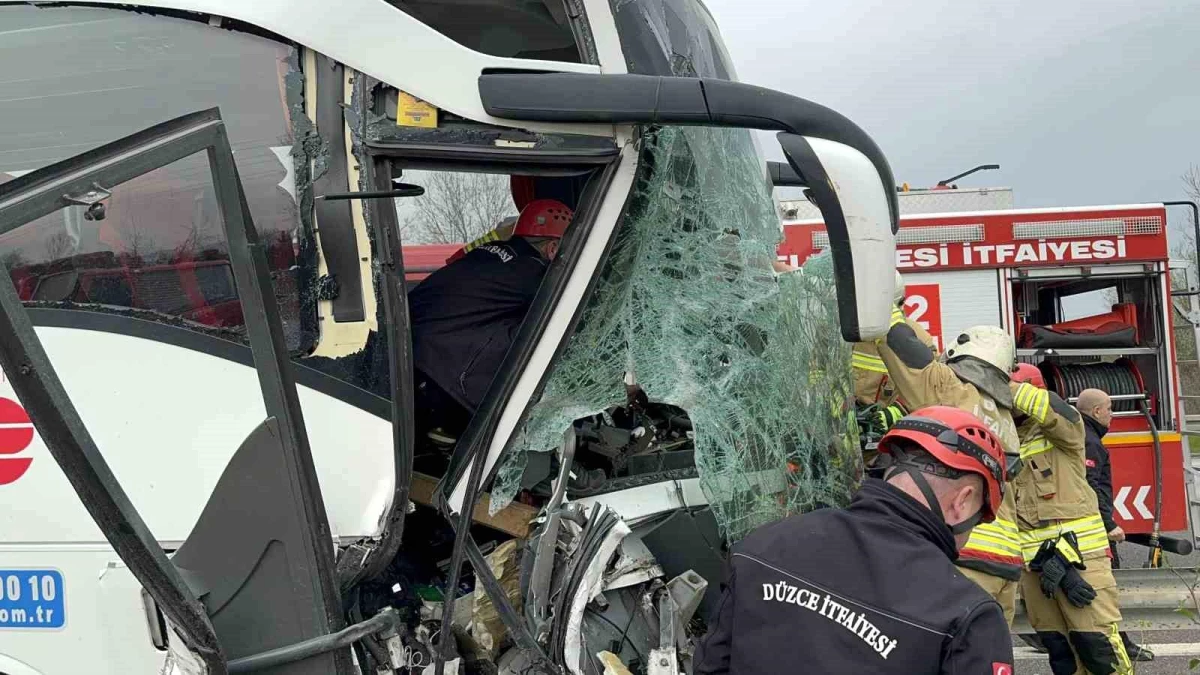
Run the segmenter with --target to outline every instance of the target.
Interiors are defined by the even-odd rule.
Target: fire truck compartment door
[[[939,350],[944,350],[946,342],[952,340],[972,325],[1001,325],[999,271],[992,269],[920,273],[901,270],[906,287],[905,309],[908,315],[925,326],[938,341]]]

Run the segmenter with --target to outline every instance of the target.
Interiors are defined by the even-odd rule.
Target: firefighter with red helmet
[[[936,359],[917,336],[915,325],[898,308],[893,311],[892,324],[885,338],[877,341],[879,353],[900,396],[907,404],[915,408],[937,405],[953,406],[971,413],[983,421],[1002,442],[1011,474],[1020,469],[1018,433],[1011,414],[1013,401],[1010,389],[1010,374],[1016,364],[1014,341],[1006,332],[996,326],[975,326],[964,331],[948,346],[941,359]],[[1015,613],[1016,593],[1024,563],[1021,555],[1012,495],[1009,491],[1002,503],[994,521],[977,527],[959,556],[958,563],[964,574],[977,583],[1000,603],[1010,624]]]
[[[721,673],[902,673],[909,675],[944,673],[1013,673],[1011,638],[1000,606],[952,564],[973,525],[994,519],[1005,489],[1005,458],[1000,440],[979,419],[961,409],[941,406],[922,409],[898,421],[881,440],[880,449],[893,459],[885,479],[867,478],[846,508],[818,510],[779,521],[756,530],[731,548],[728,578],[709,633],[697,648],[693,671],[697,675]]]
[[[1085,426],[1080,412],[1047,389],[1041,372],[1033,364],[1020,364],[1012,377],[1011,387],[1021,442],[1021,458],[1026,470],[1017,475],[1013,482],[1022,554],[1028,568],[1022,573],[1021,590],[1030,623],[1047,651],[1053,675],[1068,675],[1079,672],[1101,675],[1133,673],[1132,667],[1118,632],[1120,614],[1116,583],[1111,570],[1107,532],[1098,507],[1096,495],[1087,480],[1085,460]]]
[[[534,199],[523,207],[508,240],[482,243],[433,273],[408,294],[416,389],[418,426],[429,437],[451,444],[476,411],[510,347],[574,214],[564,203],[551,199]]]

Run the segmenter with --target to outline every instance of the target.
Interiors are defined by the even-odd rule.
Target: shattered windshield
[[[652,401],[662,401],[686,410],[693,426],[696,474],[724,532],[736,539],[760,524],[820,505],[843,503],[856,483],[858,447],[849,400],[852,394],[848,347],[838,337],[832,270],[828,257],[814,258],[801,273],[776,277],[771,266],[780,236],[779,222],[759,158],[746,131],[696,128],[662,128],[646,134],[641,173],[613,250],[581,322],[498,475],[492,505],[507,503],[519,486],[527,453],[550,451],[573,421],[625,401],[627,372]]]

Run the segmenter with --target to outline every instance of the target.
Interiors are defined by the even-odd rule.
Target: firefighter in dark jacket
[[[1125,540],[1125,532],[1116,523],[1113,516],[1113,494],[1111,468],[1109,452],[1102,440],[1112,419],[1111,400],[1106,392],[1096,389],[1088,389],[1080,393],[1076,406],[1083,416],[1085,422],[1087,479],[1097,496],[1099,511],[1109,538],[1112,542],[1112,568],[1117,569],[1120,565],[1116,544]],[[1120,636],[1130,659],[1134,661],[1151,661],[1155,658],[1152,651],[1136,644],[1125,631],[1121,631]]]
[[[935,358],[917,336],[914,322],[894,309],[891,326],[884,340],[877,341],[879,352],[888,370],[888,375],[902,399],[914,409],[934,405],[950,405],[969,412],[985,422],[1000,440],[1010,467],[1020,468],[1019,437],[1011,413],[1013,403],[1010,388],[1010,374],[1016,363],[1014,340],[1004,330],[994,326],[977,326],[967,329],[948,345],[941,361]],[[964,574],[977,583],[1000,603],[1010,625],[1015,613],[1016,592],[1023,566],[1011,490],[1005,496],[994,521],[979,526],[972,533],[958,560]]]
[[[419,433],[446,443],[452,443],[476,411],[510,347],[539,288],[544,275],[574,214],[558,200],[540,199],[528,203],[519,216],[509,239],[480,244],[430,275],[408,294],[415,377],[416,414]]]
[[[1080,413],[1047,389],[1041,372],[1032,364],[1020,364],[1013,376],[1013,396],[1018,416],[1022,460],[1026,466],[1013,482],[1022,553],[1029,568],[1022,575],[1021,590],[1030,623],[1048,652],[1052,672],[1057,675],[1085,672],[1097,675],[1129,675],[1133,670],[1117,632],[1120,615],[1116,584],[1110,568],[1108,539],[1085,468],[1085,424]]]
[[[755,674],[795,673],[1012,674],[1011,638],[1000,606],[952,563],[975,523],[992,521],[1001,501],[1005,477],[1004,455],[998,438],[976,417],[960,409],[938,406],[920,410],[899,420],[881,440],[880,449],[892,458],[886,480],[867,478],[849,506],[842,509],[821,509],[759,528],[733,547],[728,562],[729,573],[717,614],[694,659],[694,675],[722,673]]]

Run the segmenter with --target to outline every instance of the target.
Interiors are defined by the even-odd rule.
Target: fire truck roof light
[[[984,240],[984,224],[965,224],[963,225],[911,227],[902,227],[896,235],[897,244],[909,245],[937,243],[978,242]],[[813,231],[812,236],[812,244],[814,249],[823,249],[828,248],[829,242],[827,233],[823,231]]]
[[[1134,216],[1119,218],[1078,219],[1051,221],[1014,223],[1013,232],[1014,239],[1046,239],[1097,236],[1122,236],[1126,235],[1159,234],[1162,230],[1162,219],[1158,216]]]

